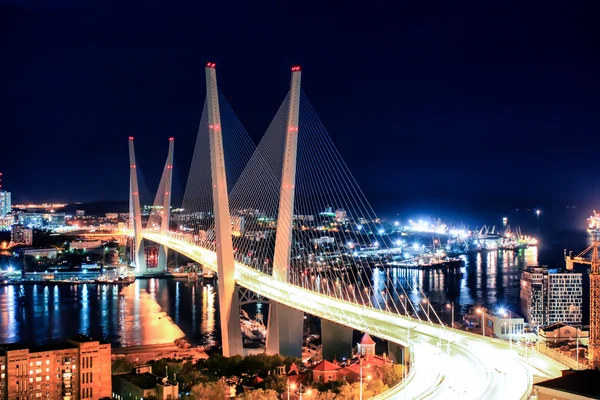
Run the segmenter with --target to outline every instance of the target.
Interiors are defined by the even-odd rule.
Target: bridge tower
[[[301,73],[300,67],[294,66],[292,70],[285,143],[276,235],[275,250],[273,262],[273,275],[278,281],[289,282],[290,273],[289,268],[291,252],[294,205],[299,118]],[[302,345],[304,316],[302,312],[284,305],[271,302],[268,319],[267,336],[267,353],[288,356],[301,357]]]
[[[222,136],[222,129],[218,96],[215,63],[208,63],[205,69],[206,75],[209,133],[210,160],[213,191],[212,189],[214,209],[216,247],[218,274],[218,289],[221,333],[223,356],[227,357],[237,355],[243,355],[243,349],[239,313],[239,300],[234,277],[235,269],[231,230],[231,224],[225,167],[225,163]]]
[[[129,149],[130,171],[130,185],[129,208],[129,228],[133,230],[134,234],[131,253],[132,255],[132,261],[138,274],[142,274],[146,272],[146,266],[145,255],[142,236],[141,210],[140,206],[139,191],[134,144],[134,138],[129,136]]]
[[[172,136],[169,140],[169,147],[166,165],[165,166],[165,191],[163,199],[161,225],[161,231],[169,231],[171,198],[172,186],[173,160],[174,144],[174,139]],[[168,250],[164,245],[160,245],[158,250],[158,261],[157,266],[159,271],[167,271],[167,262]]]

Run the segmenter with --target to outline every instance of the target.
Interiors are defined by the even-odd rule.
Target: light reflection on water
[[[202,344],[215,340],[217,327],[215,322],[217,302],[215,290],[200,284],[183,281],[152,279],[148,280],[138,280],[133,284],[125,287],[92,284],[47,286],[43,285],[0,286],[0,343],[20,342],[29,343],[41,343],[63,339],[81,333],[108,340],[116,345],[136,345],[173,342],[176,338],[187,336],[192,343]],[[195,294],[201,290],[201,297]]]
[[[170,342],[185,335],[194,344],[213,344],[218,337],[218,297],[214,286],[176,280],[150,279],[137,281],[126,287],[98,285],[45,286],[41,285],[0,287],[0,343],[13,342],[26,342],[41,343],[53,340],[60,340],[78,333],[104,338],[117,345],[133,345]],[[392,281],[398,293],[403,293],[402,288],[417,308],[422,308],[423,291],[435,305],[453,302],[464,305],[483,304],[490,306],[503,304],[518,312],[520,274],[524,266],[538,264],[537,248],[532,248],[519,252],[502,251],[466,255],[462,276],[453,276],[434,271],[423,271],[396,269],[389,271],[391,281],[387,281],[386,274],[381,271],[372,275],[373,287],[381,289],[372,293],[374,302],[394,302],[399,305],[400,301],[397,297],[388,299],[383,290]],[[18,299],[22,294],[27,300],[23,303]],[[248,310],[251,316],[256,312]]]
[[[519,251],[496,251],[484,253],[476,253],[463,256],[464,264],[462,271],[462,276],[450,274],[435,270],[418,270],[394,269],[389,272],[391,280],[398,294],[406,294],[417,309],[423,309],[423,300],[426,295],[433,304],[441,304],[453,302],[459,307],[468,305],[507,306],[518,313],[519,308],[520,273],[525,267],[538,264],[538,251],[536,247]],[[380,270],[372,276],[373,287],[380,291],[386,288],[386,273]],[[386,301],[378,295],[373,298],[374,302]],[[387,300],[400,304],[400,300],[396,298]]]

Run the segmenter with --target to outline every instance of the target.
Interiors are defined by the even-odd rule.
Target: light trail
[[[512,350],[507,342],[416,320],[404,316],[339,299],[279,281],[268,275],[236,262],[235,267],[235,276],[237,284],[275,301],[308,313],[397,343],[410,348],[411,358],[411,369],[409,375],[401,384],[378,396],[377,399],[498,399],[527,399],[532,389],[532,374],[535,369],[545,371],[550,378],[560,376],[560,370],[567,368],[545,357],[537,357],[529,363],[525,362],[517,350]],[[180,236],[174,238],[169,235],[159,233],[143,232],[144,238],[163,245],[196,261],[216,272],[216,253],[187,242]]]

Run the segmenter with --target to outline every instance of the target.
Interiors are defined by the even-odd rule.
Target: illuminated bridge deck
[[[532,358],[526,359],[517,351],[510,348],[509,343],[420,321],[386,311],[335,298],[296,286],[278,281],[272,277],[237,262],[235,268],[235,277],[237,284],[265,297],[310,314],[410,347],[412,364],[409,376],[402,383],[376,398],[423,399],[525,399],[530,394],[533,382],[533,374],[541,372],[547,378],[558,377],[566,367],[538,354]],[[179,239],[158,233],[146,232],[142,235],[147,239],[176,251],[215,271],[217,267],[216,253]]]

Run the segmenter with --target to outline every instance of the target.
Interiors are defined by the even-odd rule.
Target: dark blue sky
[[[0,68],[1,146],[0,165],[6,189],[12,190],[15,201],[61,201],[126,200],[128,187],[127,136],[135,136],[140,165],[150,189],[157,185],[165,158],[168,136],[176,137],[176,163],[183,181],[191,155],[204,98],[204,63],[217,62],[220,87],[254,139],[259,140],[288,89],[290,65],[303,66],[303,88],[369,199],[383,212],[397,212],[407,204],[451,208],[470,203],[507,206],[577,204],[583,207],[600,207],[600,186],[598,158],[600,67],[598,8],[594,3],[557,1],[389,2],[257,2],[59,1],[15,1],[0,2]]]

